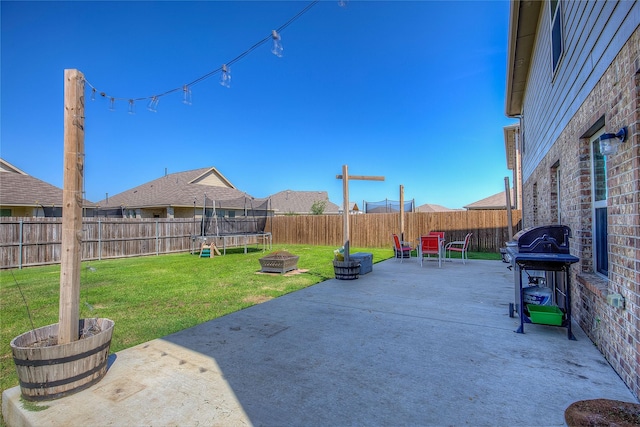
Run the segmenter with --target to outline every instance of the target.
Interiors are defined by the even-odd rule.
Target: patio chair
[[[460,252],[462,259],[464,265],[468,257],[468,248],[470,241],[470,239],[473,233],[468,233],[462,241],[454,241],[450,242],[445,246],[445,250],[447,254],[447,258],[451,261],[451,251]]]
[[[439,236],[441,240],[444,240],[445,236],[445,232],[437,231],[431,231],[427,234],[430,235],[434,235]]]
[[[445,254],[444,250],[445,244],[444,245],[445,239],[445,232],[439,231],[431,231],[426,235],[433,236],[438,236],[440,240],[440,246],[442,253],[442,254],[443,259]]]
[[[438,258],[438,264],[441,268],[441,262],[443,253],[441,249],[441,238],[437,235],[424,235],[420,237],[420,243],[418,246],[418,255],[420,259],[421,267],[422,267],[424,258],[425,256],[430,257],[435,254]]]
[[[408,243],[400,240],[397,234],[392,234],[394,242],[394,251],[397,259],[399,257],[402,263],[404,258],[411,258],[411,252],[413,249]]]

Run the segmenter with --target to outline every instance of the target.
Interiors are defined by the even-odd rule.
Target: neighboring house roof
[[[144,208],[173,206],[174,207],[194,207],[194,201],[197,206],[203,206],[205,196],[216,203],[222,201],[239,200],[238,204],[244,203],[246,194],[238,190],[215,168],[211,167],[169,174],[115,195],[96,203],[102,208],[111,207]],[[245,206],[225,206],[225,208],[245,208]]]
[[[470,210],[506,210],[507,206],[506,197],[506,193],[503,191],[465,206],[463,208]],[[515,209],[513,201],[513,189],[511,189],[511,200],[512,208]]]
[[[24,175],[28,175],[26,173],[16,167],[5,160],[0,158],[0,172],[11,172]]]
[[[457,209],[451,209],[440,205],[434,204],[425,204],[418,206],[416,209],[417,212],[445,212],[454,211]]]
[[[349,208],[350,206],[349,212],[358,213],[363,213],[363,211],[361,211],[357,203],[357,202],[350,201],[349,204]],[[339,213],[342,213],[343,211],[343,206],[341,205],[338,207]]]
[[[61,207],[63,202],[63,190],[55,186],[27,174],[3,159],[0,159],[0,204],[4,206],[24,206],[35,207],[42,206],[51,207],[49,206]]]
[[[270,196],[272,208],[276,214],[307,214],[311,213],[311,208],[314,203],[318,201],[325,201],[326,205],[323,214],[334,214],[339,212],[339,206],[328,200],[328,192],[324,191],[302,191],[286,190],[274,194]]]

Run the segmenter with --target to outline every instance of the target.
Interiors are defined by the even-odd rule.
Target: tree
[[[318,200],[320,201],[314,201],[314,202],[311,207],[311,214],[314,215],[319,215],[323,214],[326,207],[327,202],[323,200]]]

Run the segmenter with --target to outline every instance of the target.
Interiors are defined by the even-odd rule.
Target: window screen
[[[563,50],[562,34],[561,15],[561,2],[559,1],[549,0],[551,19],[551,32],[552,54],[552,61],[553,71],[555,72]]]

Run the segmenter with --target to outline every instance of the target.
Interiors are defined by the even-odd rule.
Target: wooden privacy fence
[[[102,219],[84,218],[83,222],[82,235],[82,260],[90,260],[160,254],[191,251],[192,235],[200,232],[200,224],[192,219]],[[11,268],[60,263],[62,225],[61,218],[1,218],[0,223],[0,268]]]
[[[405,228],[404,241],[416,242],[420,235],[433,231],[445,231],[446,242],[462,240],[468,232],[473,233],[470,245],[470,251],[497,252],[509,240],[507,214],[506,210],[471,210],[463,211],[424,213],[420,212],[405,213],[404,224]],[[339,247],[343,244],[342,215],[303,215],[299,216],[275,216],[267,227],[273,236],[273,244],[307,244]],[[392,247],[391,233],[400,234],[400,213],[387,213],[383,214],[350,215],[350,247]],[[512,219],[515,232],[520,230],[521,210],[512,211]]]
[[[82,260],[90,260],[164,254],[178,252],[190,252],[193,248],[193,236],[200,233],[200,221],[192,218],[176,219],[110,219],[85,218],[83,222],[82,239]],[[405,213],[405,241],[415,242],[421,234],[431,231],[445,231],[447,241],[462,240],[468,232],[473,232],[470,251],[498,252],[508,239],[507,211],[485,210],[426,213]],[[62,223],[61,218],[26,218],[0,218],[0,268],[15,268],[60,263]],[[265,232],[272,232],[273,244],[302,244],[340,247],[343,243],[343,219],[341,215],[302,215],[271,217],[267,223]],[[352,247],[392,247],[391,233],[399,233],[399,213],[350,215],[350,234]],[[514,233],[520,229],[521,211],[512,211]]]

